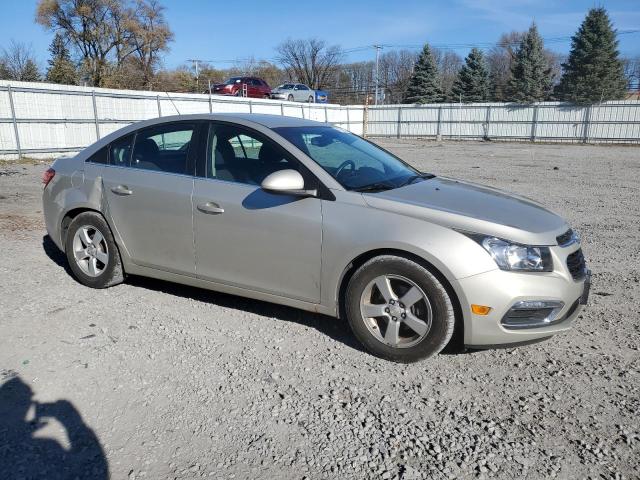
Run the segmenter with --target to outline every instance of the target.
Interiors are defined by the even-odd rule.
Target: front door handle
[[[205,202],[207,203],[197,205],[197,209],[200,211],[207,214],[211,214],[215,215],[224,213],[224,209],[214,202]]]
[[[115,194],[123,196],[130,195],[134,192],[127,187],[128,186],[122,185],[118,185],[118,186],[111,189],[111,191]]]

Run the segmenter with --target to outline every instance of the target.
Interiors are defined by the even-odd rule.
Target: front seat
[[[159,159],[159,153],[160,151],[158,145],[151,139],[148,138],[143,140],[135,145],[132,163],[132,167],[150,170],[162,170],[156,163]]]
[[[272,173],[279,170],[290,168],[283,155],[274,147],[267,143],[263,143],[258,153],[259,165],[259,171],[257,172],[259,183],[265,178]]]
[[[215,178],[222,180],[241,183],[252,183],[247,181],[248,179],[242,160],[237,158],[234,150],[228,139],[219,138],[214,151]]]

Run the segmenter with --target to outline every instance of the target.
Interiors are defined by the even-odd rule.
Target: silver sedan
[[[296,83],[286,83],[277,87],[271,91],[271,98],[276,99],[300,102],[315,103],[315,91],[304,84]]]
[[[133,124],[107,136],[73,158],[58,159],[44,175],[44,215],[49,236],[66,255],[74,277],[87,287],[104,288],[123,282],[127,275],[142,275],[282,304],[346,319],[360,342],[374,355],[400,362],[416,361],[441,351],[445,346],[481,348],[534,342],[570,328],[587,298],[590,279],[578,237],[561,218],[532,201],[491,188],[421,172],[376,145],[343,130],[307,120],[269,115],[220,114],[167,117]]]

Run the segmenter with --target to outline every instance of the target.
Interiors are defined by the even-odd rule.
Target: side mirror
[[[317,190],[304,190],[304,180],[302,176],[298,171],[290,169],[285,169],[274,172],[266,177],[261,184],[261,189],[274,193],[280,193],[299,196],[317,196]]]

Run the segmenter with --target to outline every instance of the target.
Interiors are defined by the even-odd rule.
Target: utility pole
[[[193,65],[195,69],[195,73],[196,81],[197,92],[200,93],[199,90],[200,90],[199,83],[199,63],[203,61],[202,60],[196,59],[188,59],[188,61],[192,62]]]
[[[382,48],[382,45],[373,45],[373,46],[376,50],[376,56],[375,79],[375,95],[374,104],[376,105],[378,104],[379,86],[379,53]]]

